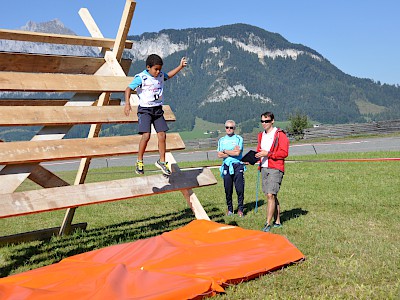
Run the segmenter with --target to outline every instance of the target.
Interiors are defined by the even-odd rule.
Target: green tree
[[[293,114],[290,115],[289,118],[290,123],[287,129],[289,133],[294,135],[296,139],[302,139],[304,134],[304,129],[308,128],[309,124],[307,115],[298,111]]]

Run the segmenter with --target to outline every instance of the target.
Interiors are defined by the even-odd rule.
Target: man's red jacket
[[[268,167],[271,168],[280,170],[284,173],[284,159],[288,156],[289,150],[289,141],[285,133],[282,129],[278,128],[276,132],[275,131],[274,141],[269,152],[268,157]],[[258,139],[257,152],[261,152],[261,141],[263,132],[258,133]],[[260,161],[260,167],[261,165],[261,159]]]

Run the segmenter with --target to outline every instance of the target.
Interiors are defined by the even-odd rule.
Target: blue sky
[[[317,51],[345,73],[362,78],[368,78],[388,84],[400,84],[400,0],[290,0],[282,1],[260,0],[256,1],[218,0],[187,1],[177,0],[136,0],[137,4],[131,27],[130,34],[136,35],[146,32],[157,32],[163,29],[178,29],[202,27],[212,27],[236,23],[245,23],[278,33],[291,42],[303,44]],[[79,9],[83,7],[88,9],[105,37],[114,38],[117,32],[125,0],[17,0],[13,1],[2,1],[0,12],[0,29],[18,29],[29,21],[40,22],[47,21],[57,18],[79,35],[89,35],[78,14]]]

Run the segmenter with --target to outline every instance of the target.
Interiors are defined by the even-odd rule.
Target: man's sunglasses
[[[262,120],[259,122],[264,123],[270,123],[273,121],[271,120]]]
[[[225,126],[226,129],[235,129],[235,127],[233,127]]]

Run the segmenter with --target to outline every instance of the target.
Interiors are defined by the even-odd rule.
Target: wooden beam
[[[21,183],[25,181],[25,180],[35,168],[35,164],[31,164],[23,170],[19,170],[28,164],[21,165],[7,165],[2,169],[3,175],[2,177],[3,181],[0,181],[0,194],[2,194],[15,191]],[[41,129],[32,139],[32,141],[53,140],[62,139],[65,135],[73,126],[69,125],[67,126],[46,126]],[[69,106],[74,106],[82,101],[88,102],[84,105],[97,105],[97,100],[101,94],[101,93],[97,91],[90,93],[77,93],[72,97],[73,98],[64,105]],[[101,74],[104,75],[115,76],[109,68],[108,70],[102,70]],[[96,71],[95,75],[99,75],[100,71]],[[0,81],[0,87],[1,85],[1,79]]]
[[[125,72],[122,68],[120,64],[112,51],[106,51],[104,55],[104,60],[105,58],[106,63],[102,65],[96,73],[97,75],[104,76],[109,76],[107,75],[111,74],[114,76],[126,76]]]
[[[196,195],[193,191],[192,189],[182,189],[181,192],[188,204],[192,210],[196,218],[197,219],[210,220],[210,219],[207,214]],[[172,154],[173,153],[167,152],[166,155],[166,159],[169,163],[171,167],[172,172],[175,174],[181,172],[182,172]]]
[[[121,59],[126,41],[126,40],[131,24],[136,5],[136,2],[133,0],[126,0],[126,1],[123,13],[121,19],[120,24],[113,48],[113,52],[118,61]]]
[[[189,189],[217,184],[217,182],[209,168],[188,170],[171,174],[170,178],[165,178],[162,174],[149,176],[145,176],[104,182],[90,183],[77,185],[14,193],[2,195],[2,200],[0,203],[0,218],[23,215],[86,205],[139,197],[170,192],[185,189]]]
[[[42,74],[34,73],[12,72],[0,72],[0,91],[24,91],[47,92],[79,92],[83,93],[98,92],[124,92],[126,88],[132,81],[134,77],[110,76],[82,75],[56,74]]]
[[[125,123],[129,123],[138,122],[137,111],[137,106],[132,108],[130,116],[125,115],[122,106],[89,106],[85,107],[75,106],[5,106],[0,108],[0,126],[38,126],[43,125],[48,126],[67,125],[90,124],[98,123],[102,124]],[[164,116],[167,121],[175,121],[176,119],[174,114],[169,106],[163,106]]]
[[[0,71],[15,72],[49,73],[81,74],[94,74],[105,62],[105,58],[68,56],[22,53],[0,52]],[[120,63],[125,75],[127,75],[132,61],[128,59],[122,59]]]
[[[90,13],[87,8],[81,8],[78,13],[83,21],[91,36],[97,38],[104,38],[104,37]]]
[[[90,13],[87,8],[81,8],[78,12],[81,18],[89,32],[92,37],[99,38],[104,38],[104,37]],[[107,48],[98,47],[99,51],[103,54],[107,51],[111,49]]]
[[[23,164],[19,165],[8,165],[1,169],[0,174],[0,194],[12,193],[19,187],[22,182],[26,180],[31,173],[35,168],[38,164]]]
[[[41,240],[47,240],[51,238],[53,236],[57,235],[60,227],[52,227],[54,228],[49,228],[40,230],[17,234],[0,237],[0,246],[4,246],[8,244],[16,244],[24,242],[36,241]],[[78,223],[72,225],[72,230],[80,229],[82,230],[86,230],[87,224],[88,223]]]
[[[51,172],[40,165],[36,165],[35,169],[29,174],[28,178],[32,181],[41,186],[45,188],[64,186],[66,186],[70,185],[70,184]]]
[[[19,106],[63,106],[69,101],[66,99],[0,99],[0,106],[8,106],[12,107]]]
[[[101,48],[101,52],[105,54],[106,63],[97,70],[96,75],[107,75],[110,73],[115,76],[124,76],[129,72],[124,72],[119,62],[121,60],[123,51],[123,45],[125,43],[134,9],[135,5],[132,4],[132,0],[126,0],[123,17],[122,16],[120,26],[114,46],[113,52],[109,51],[105,48]],[[89,30],[92,36],[98,37],[102,37],[102,35],[96,24],[87,9],[81,9],[79,13],[82,19]],[[75,179],[75,185],[84,183],[90,163],[90,158],[87,157],[82,159]],[[68,209],[64,218],[59,234],[61,235],[68,234],[76,208],[74,207]],[[100,124],[93,124],[90,129],[88,137],[89,138],[97,137],[99,133],[101,126]],[[104,105],[102,99],[105,99],[108,104],[109,100],[109,93],[103,93],[99,99],[98,106]],[[125,24],[129,24],[127,30]],[[126,29],[120,29],[124,27]]]
[[[74,183],[74,185],[81,184],[85,182],[88,171],[90,166],[91,158],[89,157],[85,157],[81,159],[80,164],[78,168]],[[64,217],[62,224],[60,228],[59,235],[63,235],[71,233],[71,226],[73,218],[76,208],[68,208]],[[99,136],[101,128],[101,124],[91,124],[89,132],[87,138],[95,138]],[[110,93],[106,92],[107,93],[102,93],[99,97],[98,101],[97,106],[103,106],[108,104],[110,99]]]
[[[81,36],[67,35],[58,34],[42,33],[27,31],[16,30],[0,29],[0,39],[8,40],[12,40],[34,42],[58,44],[76,45],[81,46],[87,46],[102,47],[111,49],[114,45],[115,41],[114,39],[104,38],[85,37]],[[125,49],[132,49],[133,41],[126,41],[124,45]]]
[[[92,100],[84,101],[73,101],[69,102],[69,100],[65,99],[6,99],[2,98],[4,99],[0,99],[0,106],[65,106],[68,102],[68,106],[81,106],[96,105],[98,101],[93,102]],[[116,106],[121,106],[121,99],[110,99],[109,105]]]
[[[0,182],[0,194],[10,193],[16,190],[26,179],[35,169],[35,168],[38,163],[34,163],[32,164],[7,165],[1,170],[0,174],[2,179]],[[71,125],[67,125],[65,126],[45,126],[30,140],[33,141],[58,140],[62,139],[65,135],[73,126]],[[65,105],[68,106],[75,106],[77,103],[81,106],[88,106],[92,105],[98,101],[92,100],[98,98],[100,94],[84,94],[75,94],[72,101],[68,101]]]
[[[99,157],[119,155],[125,155],[138,153],[139,147],[140,135],[133,135],[131,136],[122,136],[106,137],[83,139],[85,138],[75,139],[52,140],[30,141],[14,142],[0,143],[0,164],[8,165],[9,164],[17,164],[48,161],[74,159],[86,157]],[[169,133],[167,136],[167,151],[174,150],[180,150],[185,148],[183,141],[178,133]],[[158,143],[157,139],[150,139],[145,152],[158,152]]]

